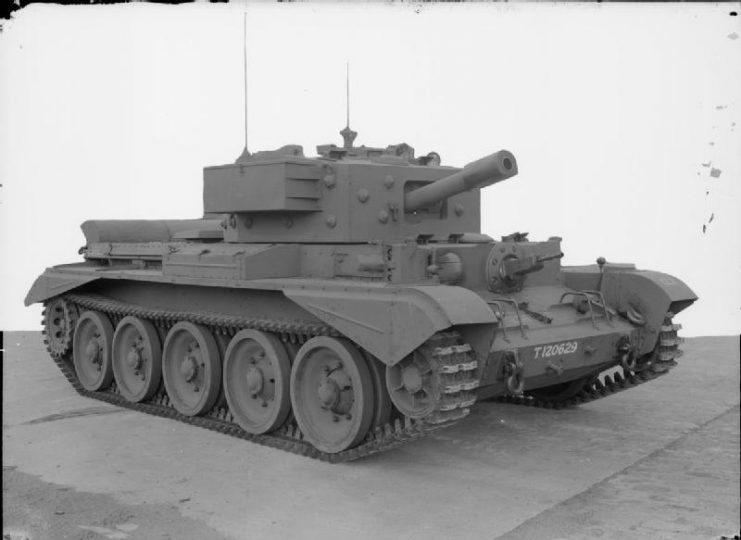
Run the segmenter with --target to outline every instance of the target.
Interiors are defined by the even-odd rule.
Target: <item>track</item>
[[[681,356],[682,352],[678,347],[682,340],[677,335],[677,331],[681,329],[681,325],[671,323],[671,312],[666,318],[662,327],[656,348],[644,362],[640,371],[631,371],[624,368],[612,374],[613,367],[599,374],[577,394],[570,398],[562,400],[555,400],[539,399],[526,394],[519,396],[510,395],[494,398],[497,402],[552,409],[559,409],[571,407],[597,400],[637,386],[653,380],[668,373],[670,369],[677,365],[675,359]]]
[[[71,351],[63,351],[46,337],[46,309],[44,323],[45,344],[53,360],[76,391],[82,395],[132,410],[175,420],[285,451],[332,463],[354,460],[407,443],[435,430],[450,426],[468,415],[470,406],[475,402],[476,372],[476,361],[472,356],[470,346],[461,343],[460,336],[455,332],[436,333],[425,345],[429,347],[440,372],[442,391],[434,412],[423,419],[399,418],[370,430],[361,444],[353,448],[337,453],[322,452],[304,440],[301,430],[293,419],[269,434],[257,435],[248,433],[235,423],[227,407],[215,407],[203,416],[190,417],[181,414],[173,408],[163,386],[150,401],[138,403],[129,402],[118,393],[115,382],[108,390],[95,392],[86,390],[80,383],[74,370]],[[218,315],[213,313],[181,312],[150,309],[96,296],[69,294],[62,298],[71,308],[70,323],[65,326],[66,337],[71,338],[74,322],[79,314],[88,309],[105,313],[115,325],[124,317],[131,315],[152,321],[163,336],[174,323],[185,320],[208,327],[212,332],[231,336],[243,328],[251,328],[276,334],[285,341],[299,344],[316,335],[339,335],[330,327],[320,324]]]
[[[424,346],[431,354],[440,371],[442,391],[433,413],[422,419],[398,416],[390,422],[371,429],[360,445],[338,453],[322,452],[305,440],[294,418],[270,434],[257,435],[246,432],[236,423],[227,407],[215,407],[204,415],[194,417],[182,415],[172,406],[163,385],[151,400],[139,403],[131,403],[118,393],[115,382],[106,391],[90,392],[81,385],[74,370],[70,351],[62,352],[44,338],[50,355],[69,382],[79,394],[124,408],[175,420],[278,449],[331,463],[350,461],[393,448],[455,423],[466,417],[475,401],[475,388],[478,384],[475,374],[477,365],[467,344],[462,344],[457,332],[443,332],[433,335]],[[72,307],[69,314],[71,324],[85,310],[104,312],[115,325],[124,317],[131,315],[150,320],[163,337],[172,325],[183,320],[206,326],[214,333],[232,336],[244,327],[277,334],[283,341],[300,344],[317,335],[339,336],[333,328],[322,324],[243,317],[207,313],[154,310],[101,297],[70,294],[62,298]],[[611,375],[611,369],[601,373],[575,396],[562,400],[539,399],[526,395],[516,396],[512,395],[495,398],[498,402],[552,409],[568,408],[603,398],[653,380],[665,374],[676,364],[675,359],[681,355],[677,333],[681,325],[671,324],[671,318],[667,317],[655,350],[643,364],[641,371],[622,370]],[[66,329],[71,338],[73,323]]]

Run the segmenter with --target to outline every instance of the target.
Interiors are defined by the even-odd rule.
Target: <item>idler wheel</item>
[[[222,378],[222,368],[217,343],[212,334],[203,326],[188,322],[179,322],[170,329],[165,340],[162,365],[165,387],[175,409],[186,416],[196,416],[204,413],[211,409],[218,399]]]
[[[134,402],[144,401],[152,397],[158,390],[162,375],[162,352],[160,340],[156,328],[151,322],[132,316],[127,316],[119,322],[114,333],[112,349],[112,358],[114,377],[121,395],[129,401]]]
[[[224,366],[224,390],[229,408],[236,422],[248,433],[261,434],[274,430],[284,423],[289,415],[291,406],[289,388],[291,367],[288,353],[282,343],[276,336],[255,330],[247,329],[239,332],[233,337],[225,353]]]
[[[386,382],[389,394],[393,403],[402,414],[414,418],[422,418],[433,412],[439,399],[440,392],[439,375],[432,359],[425,353],[426,349],[422,346],[396,364],[386,368]]]
[[[292,366],[290,395],[296,421],[307,440],[320,450],[330,453],[337,453],[359,444],[368,432],[374,417],[374,392],[372,378],[365,358],[349,340],[318,336],[307,341],[298,352]]]
[[[48,350],[52,357],[56,358],[60,358],[70,351],[73,346],[73,333],[77,322],[78,314],[76,307],[71,303],[60,297],[56,297],[46,302],[43,314],[43,321],[45,340]]]
[[[103,314],[92,311],[85,311],[78,320],[73,337],[73,361],[78,378],[81,384],[86,390],[96,391],[108,388],[114,379],[113,365],[111,358],[111,351],[114,333],[113,327],[109,319]]]

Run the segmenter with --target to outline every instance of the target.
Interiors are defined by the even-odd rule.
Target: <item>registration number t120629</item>
[[[565,342],[543,346],[534,347],[535,354],[534,358],[543,358],[563,355],[575,353],[578,348],[578,341],[571,341],[569,342]]]

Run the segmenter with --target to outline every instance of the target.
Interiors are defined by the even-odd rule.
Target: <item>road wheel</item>
[[[158,389],[161,381],[162,359],[162,352],[160,340],[155,327],[151,322],[131,316],[127,316],[119,322],[113,337],[112,356],[114,377],[121,395],[129,401],[134,402],[144,401],[152,397]]]
[[[214,333],[213,335],[216,341],[219,357],[221,359],[222,371],[222,375],[223,377],[224,368],[225,354],[231,338],[227,333]],[[225,408],[227,405],[225,394],[225,388],[223,384],[221,384],[218,398],[214,406],[217,408]]]
[[[379,360],[366,352],[365,356],[373,382],[374,396],[374,411],[371,429],[381,427],[390,421],[393,408],[386,383],[385,370],[385,365]]]
[[[320,450],[330,453],[337,453],[359,444],[367,433],[373,420],[374,410],[374,393],[371,375],[365,358],[350,341],[319,335],[307,341],[298,352],[294,361],[291,376],[291,400],[295,417],[306,439]]]
[[[237,423],[248,433],[257,434],[266,433],[275,429],[284,423],[290,412],[291,403],[289,389],[291,368],[288,353],[279,339],[273,335],[250,329],[239,331],[232,339],[225,353],[224,368],[224,389],[229,408]]]
[[[222,377],[222,368],[217,343],[210,331],[204,327],[190,322],[179,322],[172,327],[166,337],[163,354],[163,376],[166,390],[175,409],[186,416],[197,416],[210,410],[218,400]]]
[[[85,390],[96,391],[105,389],[112,383],[114,376],[111,354],[114,331],[110,320],[103,314],[92,311],[87,311],[78,319],[73,338],[73,361],[78,379]]]

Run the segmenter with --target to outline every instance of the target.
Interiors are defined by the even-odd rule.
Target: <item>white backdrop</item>
[[[483,231],[496,237],[516,231],[529,231],[532,239],[563,236],[564,264],[592,263],[598,256],[671,273],[686,281],[702,299],[679,317],[686,336],[736,333],[741,330],[740,153],[741,42],[739,18],[727,15],[733,5],[515,4],[459,5],[344,5],[340,4],[248,5],[250,148],[253,152],[295,142],[313,156],[316,144],[342,141],[337,133],[345,123],[345,61],[351,62],[352,127],[360,133],[356,143],[379,146],[406,141],[421,154],[435,149],[447,164],[459,166],[503,147],[516,153],[520,176],[484,191]],[[77,249],[85,242],[78,224],[90,218],[188,218],[202,214],[202,166],[232,162],[243,147],[242,6],[158,6],[135,3],[130,5],[65,7],[36,5],[23,9],[0,35],[0,329],[38,329],[40,307],[24,308],[21,301],[36,275],[49,265],[78,260]]]

